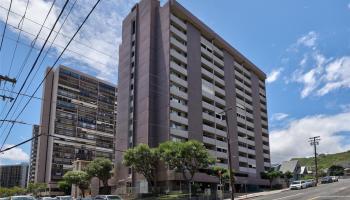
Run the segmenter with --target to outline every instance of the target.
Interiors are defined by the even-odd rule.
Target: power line
[[[111,58],[115,58],[115,56],[108,54],[107,54],[101,50],[99,50],[95,48],[92,46],[86,44],[77,40],[74,40],[74,42],[75,42],[82,45],[95,51],[106,56]],[[46,26],[34,20],[27,17],[23,18],[34,23],[35,24],[42,26],[47,29],[51,29]],[[58,34],[66,38],[70,38],[72,36],[69,36],[63,33],[60,33]],[[16,15],[21,15],[18,13],[13,11],[9,11],[12,13]],[[0,5],[0,9],[1,8],[5,10],[9,10],[8,9]],[[105,42],[107,45],[111,45],[109,43]],[[54,30],[54,32],[55,32],[57,33],[58,32]]]
[[[7,22],[8,22],[9,14],[11,10],[12,2],[12,0],[10,2],[9,8],[7,14],[5,25],[3,31],[3,35],[1,39],[0,49],[0,53],[2,49],[4,36],[6,32]]]
[[[24,21],[23,19],[24,19],[28,9],[29,1],[30,0],[27,0],[26,6],[24,14],[21,19],[18,25],[18,27],[20,30],[20,31],[17,38],[16,45],[14,49],[14,51],[12,55],[11,61],[8,73],[8,77],[9,75],[13,65],[13,63],[17,49],[19,41],[22,31],[22,29]],[[19,28],[20,27],[22,28]],[[4,86],[5,88],[5,85]]]
[[[52,66],[49,69],[45,76],[36,89],[30,98],[15,119],[16,121],[23,112],[28,105],[31,100],[36,93],[40,87],[44,82],[47,77],[57,63],[73,40],[85,23],[89,17],[101,0],[97,0],[97,1],[90,11],[81,24],[72,37],[63,50]],[[10,129],[6,136],[4,141],[0,149],[0,151],[3,147],[9,136],[14,125],[15,124],[12,124]],[[66,5],[68,1],[67,1],[65,5]]]
[[[29,51],[28,51],[26,56],[25,59],[24,59],[19,71],[17,74],[15,79],[19,79],[21,75],[25,65],[27,62],[32,51],[34,46],[35,46],[36,40],[37,39],[33,39],[31,43],[31,47]],[[57,0],[54,0],[51,5],[49,10],[44,20],[43,24],[47,23],[46,22],[56,1]],[[5,110],[5,109],[7,105],[7,101],[3,108],[0,114],[0,116],[2,115]],[[36,38],[39,36],[43,28],[43,26],[42,25],[38,33],[35,38]],[[15,29],[18,28],[21,30],[19,31],[23,31],[22,27],[20,28],[18,27],[14,27]],[[3,123],[1,123],[0,125],[0,129],[2,127]],[[12,87],[12,92],[14,89],[14,87]],[[9,12],[11,12],[10,9]],[[24,17],[26,16],[21,16]],[[16,99],[17,101],[17,98]],[[10,110],[9,111],[10,113]]]
[[[41,136],[46,135],[44,134],[39,134],[22,142],[7,148],[2,150],[0,150],[0,154],[3,154],[5,152],[15,148],[31,141]],[[56,135],[49,135],[51,134],[45,136],[53,137],[54,138],[63,140],[69,142],[76,142],[76,140],[60,137]],[[115,151],[122,152],[126,152],[125,150],[115,149],[116,148],[112,149]],[[97,145],[92,143],[89,143],[89,145],[97,147]]]
[[[57,37],[59,32],[60,32],[62,28],[66,22],[77,1],[78,0],[75,0],[67,14],[64,19],[57,33],[52,41],[50,45],[47,49],[45,53],[45,54],[41,60],[40,64],[38,65],[37,69],[32,77],[32,78],[29,83],[27,87],[24,92],[24,93],[28,93],[27,92],[30,87],[30,86],[34,80],[36,75],[41,67],[41,66],[48,54],[48,53]],[[19,108],[22,102],[24,97],[22,95],[21,98],[19,102],[13,112],[11,117],[9,118],[13,118],[15,114]],[[7,126],[6,127],[4,130],[6,130]]]
[[[53,30],[58,22],[66,7],[69,1],[70,0],[66,0],[66,1],[53,26],[41,49],[31,68],[24,81],[18,93],[21,93],[30,75],[34,69],[45,47],[47,42],[51,35],[53,31]],[[7,119],[8,116],[15,104],[19,96],[19,94],[17,94],[14,101],[11,106],[4,119]],[[2,122],[0,126],[0,128],[1,128],[4,122]],[[8,136],[4,139],[6,140]]]

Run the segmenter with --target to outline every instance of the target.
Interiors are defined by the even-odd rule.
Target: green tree
[[[270,188],[272,188],[272,184],[273,180],[277,178],[282,176],[282,172],[278,171],[271,170],[267,172],[262,172],[261,174],[261,178],[266,179],[268,179],[270,183]]]
[[[284,178],[287,185],[288,188],[289,186],[291,177],[292,178],[293,178],[293,174],[289,171],[286,171],[283,175]]]
[[[170,141],[160,144],[159,148],[160,154],[161,159],[168,165],[171,170],[175,170],[181,172],[184,178],[188,182],[190,198],[191,196],[191,184],[193,180],[194,175],[198,172],[199,169],[204,169],[209,167],[209,165],[214,163],[214,160],[210,156],[203,144],[194,140],[190,140],[185,142],[178,142]]]
[[[211,174],[218,177],[219,178],[220,184],[226,185],[225,184],[230,182],[230,177],[229,170],[226,168],[224,168],[219,166],[215,166],[211,168],[211,172],[212,172]],[[234,174],[233,170],[232,172],[232,176]],[[235,181],[234,178],[233,176],[233,181]]]
[[[138,173],[143,175],[151,186],[154,193],[154,187],[156,187],[156,173],[157,167],[159,160],[159,154],[158,149],[154,148],[150,148],[148,145],[144,144],[139,144],[139,145],[126,151],[123,158],[123,162],[125,166],[130,167]]]
[[[37,195],[41,192],[44,192],[47,188],[47,184],[45,183],[32,183],[32,182],[28,184],[27,187],[27,191],[28,193],[32,193],[35,196],[39,196]]]
[[[71,183],[70,185],[67,181],[63,180],[61,181],[59,181],[58,184],[58,188],[64,192],[66,194],[64,195],[69,195],[71,192]]]
[[[113,168],[113,164],[112,163],[109,159],[105,158],[96,158],[96,159],[89,163],[85,169],[84,171],[86,171],[89,176],[90,179],[94,177],[96,177],[103,182],[103,190],[105,194],[107,193],[108,189],[108,180],[111,178],[112,174],[111,172]]]
[[[82,197],[85,197],[85,192],[89,187],[89,177],[87,173],[83,171],[69,171],[63,176],[63,180],[65,181],[70,185],[75,184],[80,190],[82,194]]]
[[[330,176],[343,176],[344,174],[344,167],[336,165],[331,165],[333,166],[329,167],[328,171]]]

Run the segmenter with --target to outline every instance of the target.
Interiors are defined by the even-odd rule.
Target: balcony
[[[238,149],[240,151],[244,153],[253,154],[251,155],[256,155],[256,151],[254,150],[239,146]]]
[[[213,46],[213,50],[218,54],[223,57],[224,57],[224,55],[223,51],[222,51],[214,45]]]
[[[227,153],[217,151],[213,150],[208,150],[209,154],[214,157],[225,158],[229,157],[227,155]]]
[[[251,159],[246,157],[243,157],[239,156],[239,161],[248,163],[249,164],[256,165],[256,160],[255,159]]]
[[[187,41],[187,36],[182,32],[175,27],[171,25],[170,26],[170,31],[182,39],[186,41]]]
[[[226,105],[225,99],[224,101],[222,98],[220,98],[215,96],[215,101],[225,107]]]
[[[175,87],[170,87],[170,93],[174,95],[175,96],[180,97],[187,100],[188,98],[188,94],[182,91],[181,91]]]
[[[207,77],[211,79],[213,79],[213,73],[209,71],[202,67],[201,69],[201,73]]]
[[[170,43],[174,45],[178,48],[182,50],[183,52],[187,52],[187,46],[185,46],[185,45],[181,43],[173,37],[170,38]]]
[[[255,174],[256,174],[256,169],[252,168],[243,167],[239,167],[239,171],[242,172],[250,173]]]
[[[187,69],[179,65],[172,61],[170,63],[170,67],[181,74],[185,76],[187,76]]]
[[[227,137],[227,136],[226,132],[212,127],[207,125],[203,124],[203,131],[204,131],[218,135],[223,137]]]
[[[187,29],[187,27],[185,23],[180,19],[172,14],[171,15],[170,17],[171,21],[172,21],[185,30]]]
[[[173,81],[173,82],[178,84],[186,88],[188,87],[188,85],[187,81],[183,80],[185,79],[180,78],[177,76],[173,74],[170,74],[170,80]]]
[[[201,46],[201,52],[207,56],[207,57],[212,58],[213,56],[212,52],[210,52],[205,48]]]
[[[185,64],[187,64],[187,58],[175,50],[173,49],[170,50],[170,55],[177,59],[178,60],[184,63]]]
[[[211,138],[204,136],[203,137],[203,143],[212,144],[212,145],[216,145],[216,139]]]
[[[201,62],[205,65],[210,68],[213,68],[214,67],[213,63],[212,63],[204,58],[202,56],[201,58]]]
[[[255,142],[251,140],[245,139],[247,138],[238,137],[238,141],[245,143],[250,145],[255,146]]]
[[[171,107],[176,109],[187,113],[188,112],[188,108],[187,106],[174,101],[170,101],[170,105]]]
[[[171,113],[170,116],[170,120],[176,122],[180,123],[181,124],[188,125],[188,119],[184,117],[180,116],[176,115],[178,114]]]
[[[170,130],[170,134],[184,138],[188,138],[188,131],[182,130],[171,128]]]
[[[214,57],[213,57],[215,62],[219,64],[220,66],[224,67],[224,61],[221,60],[221,59],[214,55]]]

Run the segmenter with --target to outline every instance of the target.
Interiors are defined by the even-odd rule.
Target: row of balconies
[[[206,68],[202,67],[201,70],[202,75],[203,75],[210,79],[216,81],[214,82],[221,84],[219,85],[225,86],[225,83],[223,79],[215,75],[216,74],[212,72],[214,71],[208,71]]]
[[[184,30],[187,30],[187,27],[185,22],[176,16],[172,14],[170,16],[170,20],[180,27]]]
[[[202,47],[201,48],[201,52],[204,54],[208,57],[212,59],[213,59],[213,61],[220,65],[222,68],[224,65],[224,61],[219,58],[214,54],[213,53],[213,52],[208,51],[206,48]]]
[[[252,93],[251,87],[250,89],[247,85],[246,85],[240,81],[236,79],[235,80],[235,84],[239,86],[244,89],[244,90],[250,92],[248,93]]]
[[[246,99],[251,102],[252,102],[252,97],[249,95],[248,95],[242,91],[237,88],[235,89],[236,93],[237,94],[238,94]]]
[[[215,46],[217,45],[211,44],[213,43],[207,40],[207,39],[202,36],[201,39],[201,43],[203,44],[214,52],[221,56],[222,58],[224,55],[224,54],[222,50],[221,50],[217,47]]]
[[[237,68],[249,77],[251,76],[250,70],[249,72],[245,67],[244,67],[240,64],[236,62],[234,62],[235,67]]]
[[[201,56],[201,60],[202,64],[203,64],[212,69],[222,76],[223,78],[224,76],[224,71],[222,69],[215,65],[213,63],[202,57]]]

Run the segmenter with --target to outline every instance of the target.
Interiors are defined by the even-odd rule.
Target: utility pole
[[[318,171],[317,156],[317,147],[315,146],[319,145],[320,137],[321,136],[317,136],[313,137],[310,137],[309,140],[311,147],[313,144],[314,148],[314,156],[315,170],[315,174],[316,186],[318,183]]]
[[[7,82],[11,82],[9,83],[15,84],[17,82],[16,78],[11,78],[7,76],[0,75],[0,86],[2,81]]]
[[[225,118],[227,133],[227,141],[228,153],[229,171],[230,180],[231,192],[231,200],[234,200],[234,181],[233,172],[232,159],[230,143],[231,142],[230,137],[229,124],[227,119],[228,114],[227,114],[229,110],[232,110],[231,106],[230,108],[226,108],[225,110],[220,113],[218,113],[219,115],[223,113],[225,113]]]
[[[6,99],[9,99],[11,103],[14,99],[15,98],[8,96],[4,95],[0,95],[0,96],[4,102]]]
[[[8,82],[12,83],[12,85],[16,84],[17,81],[16,78],[11,78],[7,76],[0,75],[0,87],[3,80],[4,84],[4,89],[5,87],[6,82]],[[4,95],[0,95],[0,96],[4,102],[7,99],[9,99],[11,103],[14,99],[15,98],[8,96],[6,96],[4,92]]]

